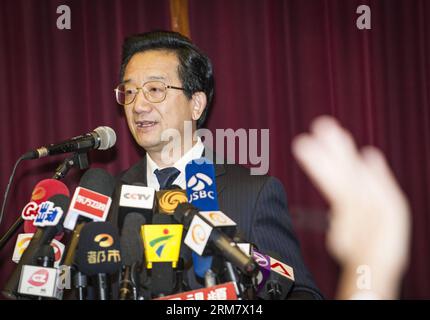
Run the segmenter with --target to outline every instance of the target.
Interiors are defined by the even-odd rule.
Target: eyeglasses
[[[116,89],[114,89],[116,95],[116,99],[119,104],[124,106],[130,104],[134,102],[139,91],[141,89],[145,97],[149,102],[154,103],[158,103],[164,101],[166,97],[167,93],[167,89],[185,90],[183,88],[167,85],[160,81],[150,81],[143,84],[142,87],[137,87],[131,84],[127,83],[122,83],[118,85]]]

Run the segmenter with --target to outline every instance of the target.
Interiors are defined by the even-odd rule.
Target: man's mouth
[[[157,122],[155,121],[149,121],[143,120],[145,121],[135,121],[135,123],[138,129],[139,128],[148,128],[153,126],[157,124]]]

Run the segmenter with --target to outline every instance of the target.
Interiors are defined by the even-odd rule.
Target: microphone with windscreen
[[[100,168],[93,168],[86,171],[81,178],[80,182],[74,193],[69,210],[64,222],[64,227],[69,230],[74,230],[64,259],[63,266],[68,268],[70,274],[72,274],[74,285],[78,290],[78,298],[83,301],[85,294],[85,290],[87,286],[87,277],[81,272],[77,271],[74,265],[75,254],[81,231],[87,222],[94,221],[103,221],[107,216],[111,203],[111,198],[115,185],[115,179],[106,171]]]
[[[24,220],[24,233],[36,233],[37,227],[33,225],[34,220],[38,210],[40,204],[47,200],[51,197],[58,194],[62,194],[70,198],[70,193],[68,187],[62,182],[58,180],[54,179],[44,179],[36,184],[33,190],[30,201],[24,208],[21,215]],[[55,239],[60,240],[63,235],[62,233]]]
[[[98,296],[99,300],[109,300],[109,290],[108,275],[112,275],[118,272],[121,267],[120,242],[117,228],[112,224],[108,222],[92,222],[85,225],[81,231],[78,246],[75,257],[76,264],[79,271],[90,277],[94,277],[97,287]]]
[[[105,150],[114,146],[116,142],[116,133],[112,128],[105,126],[100,126],[95,129],[92,132],[79,136],[70,139],[62,142],[41,147],[35,150],[32,150],[23,155],[23,159],[28,160],[43,158],[43,157],[65,153],[74,152],[84,152],[93,149]]]

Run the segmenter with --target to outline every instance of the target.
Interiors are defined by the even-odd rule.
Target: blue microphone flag
[[[214,165],[207,158],[201,158],[199,159],[190,161],[186,166],[185,170],[186,178],[186,190],[189,204],[192,204],[201,211],[215,211],[219,210],[215,177],[215,172]]]

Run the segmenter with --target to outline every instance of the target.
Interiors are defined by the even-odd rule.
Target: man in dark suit
[[[117,102],[123,105],[129,128],[136,142],[147,151],[143,159],[119,176],[110,216],[110,220],[121,225],[118,217],[117,202],[121,185],[139,183],[157,189],[163,189],[173,184],[185,189],[185,167],[188,162],[210,153],[200,139],[188,141],[185,132],[186,123],[191,124],[193,134],[203,124],[212,100],[214,83],[211,63],[207,57],[185,37],[173,32],[152,32],[127,38],[124,44],[121,71],[121,83],[116,89]],[[260,251],[264,253],[276,252],[281,260],[294,268],[295,284],[288,298],[315,299],[322,298],[303,262],[298,242],[293,231],[291,219],[288,213],[285,194],[282,184],[275,178],[267,176],[252,176],[247,168],[236,165],[215,164],[215,174],[220,209],[236,222],[243,238],[257,245]],[[173,129],[176,134],[169,134],[170,140],[165,139],[165,133]]]

